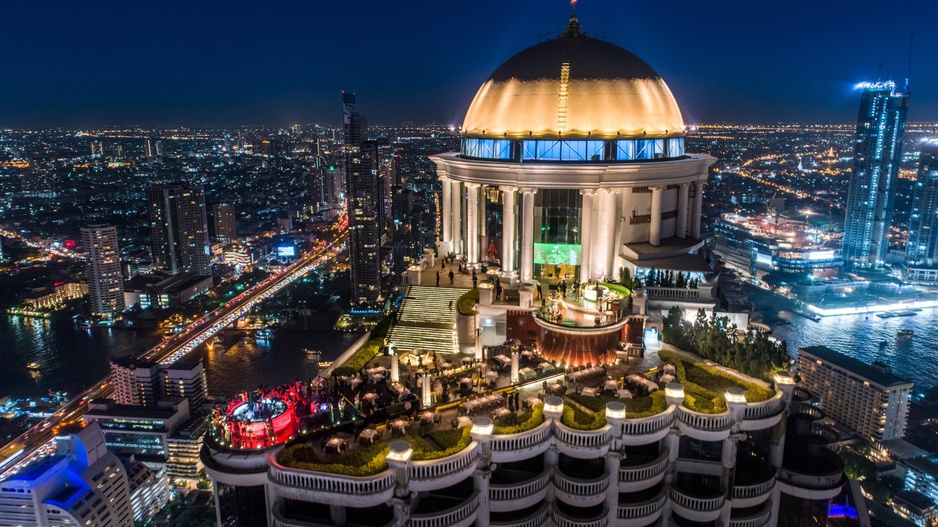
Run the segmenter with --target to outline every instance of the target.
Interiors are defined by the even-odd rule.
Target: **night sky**
[[[80,2],[11,0],[0,5],[0,127],[87,127],[111,125],[175,126],[338,123],[341,115],[339,91],[357,91],[360,110],[374,123],[427,122],[459,124],[476,89],[494,69],[513,54],[562,29],[571,11],[565,0],[403,0],[278,2],[221,0]],[[938,121],[938,3],[933,0],[656,1],[580,0],[577,10],[586,32],[605,37],[642,57],[663,76],[677,98],[688,123],[768,123],[783,122],[842,123],[855,121],[858,101],[853,84],[882,76],[905,82],[910,33],[915,33],[910,121]]]

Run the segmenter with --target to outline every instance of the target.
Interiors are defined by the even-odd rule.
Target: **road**
[[[169,364],[180,359],[204,342],[248,312],[253,306],[275,294],[316,267],[335,257],[345,244],[348,230],[343,226],[333,241],[318,246],[281,271],[245,291],[222,306],[202,316],[180,332],[144,353],[141,358],[162,364]],[[45,419],[0,449],[0,482],[32,461],[50,453],[54,450],[54,437],[63,426],[79,421],[87,410],[87,402],[92,399],[111,395],[114,390],[107,377],[87,390],[79,394],[64,405],[51,416]]]

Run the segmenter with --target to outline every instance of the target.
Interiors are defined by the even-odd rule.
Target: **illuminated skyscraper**
[[[92,314],[104,315],[121,312],[125,307],[123,284],[120,255],[116,227],[105,225],[90,225],[81,229],[82,241],[88,256],[86,271],[90,297]]]
[[[214,205],[213,210],[215,233],[216,238],[219,242],[226,243],[231,243],[237,235],[236,216],[236,212],[234,203],[226,201],[227,202],[220,202]]]
[[[185,183],[151,185],[148,189],[148,203],[151,234],[151,253],[154,267],[172,274],[183,272],[192,272],[202,275],[211,275],[210,248],[204,192],[202,187]]]
[[[938,262],[938,142],[930,142],[922,145],[916,181],[913,190],[907,248],[907,258],[910,263],[921,263],[932,265]]]
[[[152,158],[156,156],[156,152],[155,141],[153,138],[147,138],[145,141],[145,154],[147,158]]]
[[[888,250],[888,237],[893,211],[897,181],[901,158],[902,142],[909,99],[908,95],[897,93],[893,81],[873,83],[863,83],[857,87],[862,90],[853,161],[853,167],[850,178],[844,231],[844,255],[845,263],[857,266],[881,266]]]
[[[381,260],[380,256],[382,207],[379,180],[379,161],[382,151],[375,141],[366,141],[367,134],[364,117],[357,113],[354,93],[343,93],[343,116],[345,139],[345,166],[348,195],[347,207],[350,232],[349,248],[352,288],[352,304],[375,304],[381,292]]]

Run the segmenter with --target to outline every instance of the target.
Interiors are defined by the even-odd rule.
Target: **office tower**
[[[349,243],[349,258],[352,286],[351,304],[375,304],[381,293],[381,261],[380,254],[382,205],[380,201],[379,176],[379,143],[366,140],[365,118],[356,112],[355,94],[343,92],[343,117],[345,137],[345,166],[348,197],[347,206],[350,236]]]
[[[213,216],[216,241],[223,243],[231,243],[237,236],[236,214],[235,203],[228,201],[216,203],[213,208]]]
[[[91,157],[103,157],[103,145],[100,140],[96,140],[91,142]]]
[[[142,361],[129,356],[112,359],[110,363],[110,381],[114,389],[114,400],[120,405],[148,406],[156,404],[161,394],[158,365],[147,361]]]
[[[867,364],[823,346],[813,346],[799,349],[798,371],[804,388],[821,398],[821,408],[840,425],[855,431],[865,440],[880,442],[892,439],[903,439],[913,383],[893,375],[889,367],[881,363]]]
[[[125,307],[122,271],[116,227],[107,225],[90,225],[81,229],[82,241],[87,254],[86,277],[88,284],[91,306],[91,314],[96,315],[107,315],[123,311]]]
[[[927,142],[922,144],[916,180],[913,188],[912,201],[907,247],[907,259],[909,263],[915,263],[933,265],[938,261],[938,142]]]
[[[57,527],[62,526],[133,527],[135,520],[146,523],[168,502],[168,492],[165,474],[155,474],[141,462],[121,459],[107,449],[101,429],[97,424],[92,424],[64,438],[57,439],[57,453],[34,462],[12,477],[0,483],[0,525]]]
[[[198,412],[202,404],[207,398],[207,384],[203,365],[201,361],[193,362],[176,362],[169,366],[161,368],[161,374],[163,387],[162,392],[165,397],[188,397],[190,409],[194,412]]]
[[[844,258],[846,264],[863,267],[882,265],[889,247],[889,234],[895,199],[897,181],[901,158],[902,143],[909,100],[908,94],[897,94],[893,81],[872,83],[864,83],[858,86],[861,91],[860,111],[857,125],[853,161],[848,190],[844,231]]]
[[[162,157],[164,153],[164,150],[162,141],[157,140],[155,144],[155,153],[157,157]]]
[[[148,202],[151,236],[151,254],[154,267],[174,275],[186,271],[205,276],[211,275],[210,246],[208,234],[206,208],[203,187],[186,183],[152,184],[148,189]]]
[[[156,153],[155,140],[152,138],[146,138],[145,143],[145,154],[147,158],[151,158],[156,157]]]

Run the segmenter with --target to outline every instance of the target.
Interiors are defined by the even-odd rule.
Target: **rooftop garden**
[[[771,389],[749,382],[713,367],[671,351],[661,350],[658,354],[662,362],[671,364],[675,366],[677,382],[683,385],[685,395],[684,406],[692,410],[703,413],[721,413],[727,409],[724,395],[727,388],[736,387],[745,390],[747,402],[753,403],[767,400],[774,396],[775,392]]]
[[[277,460],[281,465],[294,469],[323,472],[355,477],[368,477],[382,472],[388,468],[386,459],[391,441],[406,440],[413,450],[412,460],[416,461],[440,459],[457,453],[465,449],[472,441],[470,433],[471,427],[464,427],[456,430],[446,430],[416,431],[403,436],[380,442],[370,446],[359,447],[349,452],[331,456],[325,455],[314,447],[313,443],[308,441],[285,446],[278,455]]]
[[[457,304],[459,314],[466,316],[472,316],[478,313],[475,309],[475,306],[480,302],[480,293],[478,289],[474,288],[465,293],[458,299]]]
[[[388,333],[393,321],[393,316],[386,316],[371,330],[371,339],[352,355],[345,363],[334,370],[335,374],[341,376],[355,375],[380,353],[384,345],[384,340]]]
[[[543,405],[536,405],[519,415],[513,413],[498,417],[494,421],[493,435],[504,435],[515,434],[525,432],[533,429],[540,425],[544,422]]]
[[[691,322],[685,321],[683,308],[676,306],[671,308],[663,321],[662,340],[680,349],[692,352],[704,358],[753,377],[768,381],[775,372],[788,370],[790,358],[785,341],[771,341],[767,335],[757,332],[748,331],[741,335],[727,317],[717,317],[715,311],[708,316],[703,309],[698,310],[695,320]]]

